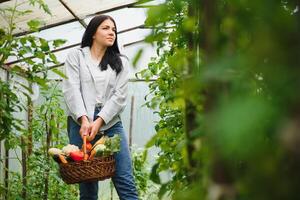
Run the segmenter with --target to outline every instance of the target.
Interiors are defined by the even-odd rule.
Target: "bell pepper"
[[[84,159],[84,153],[81,151],[72,151],[74,152],[70,152],[70,156],[74,161],[78,162]]]

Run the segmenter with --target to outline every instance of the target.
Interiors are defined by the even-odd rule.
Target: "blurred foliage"
[[[167,0],[162,4],[149,9],[146,25],[154,30],[145,40],[157,47],[157,57],[153,59],[147,68],[136,75],[145,79],[158,78],[149,84],[150,92],[146,106],[158,109],[160,120],[156,125],[156,134],[148,144],[148,148],[155,146],[160,148],[159,156],[152,170],[151,178],[162,185],[158,196],[162,197],[171,191],[171,199],[254,199],[258,200],[273,199],[297,199],[300,182],[300,152],[298,147],[300,143],[300,95],[299,91],[300,79],[300,22],[299,1],[295,0],[262,1],[194,0]],[[168,172],[172,177],[166,181],[161,180],[160,172]]]

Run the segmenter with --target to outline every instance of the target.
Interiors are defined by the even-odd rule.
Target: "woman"
[[[68,123],[68,134],[70,142],[81,148],[84,134],[92,144],[100,138],[100,131],[111,137],[115,134],[120,134],[121,138],[121,151],[115,154],[116,164],[116,170],[115,175],[111,178],[119,196],[120,200],[138,200],[137,192],[132,173],[132,168],[130,154],[124,129],[119,115],[123,110],[126,104],[128,77],[128,60],[120,54],[117,42],[117,37],[116,24],[112,17],[105,15],[100,15],[93,18],[88,25],[83,36],[81,44],[81,48],[75,49],[69,53],[65,63],[65,73],[67,77],[63,82],[63,91],[66,104],[69,112]],[[98,181],[92,182],[80,183],[80,200],[94,200],[98,199]]]

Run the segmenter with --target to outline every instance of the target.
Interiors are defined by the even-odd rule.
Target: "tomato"
[[[86,148],[88,152],[91,151],[92,147],[92,144],[89,142],[86,143]]]
[[[86,148],[87,152],[90,152],[92,148],[92,144],[91,143],[87,141],[86,144]],[[82,149],[83,152],[83,144],[81,149]]]
[[[81,151],[72,151],[74,152],[70,152],[70,156],[73,160],[77,162],[83,160],[84,156],[84,153]]]

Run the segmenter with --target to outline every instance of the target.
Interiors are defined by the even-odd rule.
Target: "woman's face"
[[[116,28],[114,24],[110,19],[106,19],[99,25],[93,37],[93,43],[96,43],[102,46],[108,47],[113,45],[116,37],[116,33],[115,32]]]

